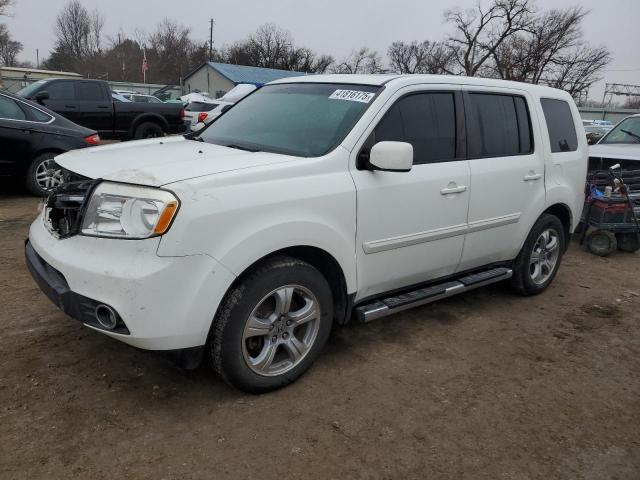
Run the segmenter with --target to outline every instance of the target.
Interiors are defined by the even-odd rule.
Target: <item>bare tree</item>
[[[0,65],[9,66],[15,66],[18,54],[22,51],[23,46],[20,42],[12,40],[8,31],[4,25],[0,23]]]
[[[445,11],[445,21],[454,25],[455,29],[455,34],[449,37],[447,42],[451,49],[454,61],[464,74],[468,76],[476,76],[485,68],[499,47],[508,39],[516,33],[526,30],[530,26],[532,14],[532,0],[491,0],[492,2],[488,7],[484,7],[482,3],[478,3],[475,9],[471,10],[452,9]]]
[[[349,56],[348,56],[332,68],[333,73],[350,74],[361,74],[380,73],[384,70],[382,64],[381,58],[377,52],[371,50],[366,47],[363,47],[358,50],[352,51]]]
[[[56,22],[56,50],[79,59],[88,56],[97,54],[100,50],[102,29],[104,25],[104,19],[98,11],[91,13],[81,4],[79,0],[71,0],[62,10],[58,16]]]
[[[222,59],[230,63],[270,68],[317,73],[325,72],[333,62],[333,58],[326,55],[318,55],[308,48],[296,46],[290,33],[271,23],[267,23],[259,27],[255,33],[245,40],[237,42],[226,48],[221,54]]]
[[[592,47],[585,43],[580,45],[574,50],[562,56],[555,60],[552,68],[540,78],[540,82],[556,88],[562,89],[568,92],[576,98],[586,95],[591,86],[602,79],[601,74],[605,66],[611,62],[611,55],[609,51],[606,47]]]
[[[13,2],[13,0],[0,0],[0,16],[7,16],[7,9]]]
[[[452,51],[447,46],[440,42],[432,42],[428,41],[407,43],[400,41],[396,41],[390,46],[387,53],[392,69],[400,73],[408,73],[412,74],[419,73],[438,74],[451,73]]]

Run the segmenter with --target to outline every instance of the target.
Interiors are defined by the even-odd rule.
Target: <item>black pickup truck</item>
[[[79,125],[98,131],[102,139],[119,139],[123,140],[149,138],[172,134],[183,133],[188,128],[184,121],[185,113],[181,104],[165,103],[140,103],[121,101],[113,97],[110,87],[106,82],[99,80],[75,79],[50,79],[37,81],[16,93],[21,96],[39,103]]]

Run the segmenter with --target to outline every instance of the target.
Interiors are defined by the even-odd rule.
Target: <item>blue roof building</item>
[[[211,97],[218,98],[239,84],[252,84],[257,86],[261,86],[272,81],[287,77],[291,77],[304,75],[306,73],[274,69],[249,66],[228,64],[215,62],[205,62],[194,71],[185,76],[183,82],[185,93],[198,92],[207,92]]]

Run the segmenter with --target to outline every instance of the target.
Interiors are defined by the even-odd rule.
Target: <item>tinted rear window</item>
[[[552,153],[577,151],[578,143],[572,112],[569,104],[565,101],[553,99],[541,99],[541,102],[547,125],[551,148]]]
[[[481,94],[469,93],[471,122],[468,128],[469,133],[468,150],[469,157],[478,158],[519,155],[520,153],[519,133],[516,110],[513,97],[505,95],[491,94]]]
[[[99,84],[91,82],[82,82],[77,84],[77,91],[78,99],[82,101],[99,101],[103,99],[103,92],[101,87]]]

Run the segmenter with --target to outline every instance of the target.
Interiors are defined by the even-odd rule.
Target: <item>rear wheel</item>
[[[617,240],[615,234],[611,231],[599,229],[592,229],[587,232],[586,240],[588,249],[594,254],[600,256],[607,256],[612,253],[617,249]]]
[[[161,126],[156,123],[152,122],[142,122],[136,129],[134,135],[134,139],[142,139],[162,137],[164,136],[164,131]]]
[[[564,228],[560,220],[552,214],[543,214],[534,225],[527,238],[520,253],[513,263],[513,276],[511,280],[512,287],[519,293],[523,295],[535,295],[544,291],[552,282],[559,268],[565,248]]]
[[[26,188],[33,194],[37,196],[45,196],[53,189],[61,185],[64,181],[63,172],[62,168],[55,163],[54,159],[55,153],[51,152],[41,154],[34,159],[27,170],[25,181]]]
[[[617,244],[617,248],[622,251],[632,253],[638,251],[640,248],[640,239],[637,233],[623,233],[616,235]]]
[[[324,276],[311,265],[290,257],[277,257],[268,261],[249,275],[228,293],[215,319],[210,342],[210,349],[214,370],[228,383],[242,390],[253,393],[262,393],[282,387],[294,381],[308,369],[320,353],[330,333],[333,316],[333,302],[330,288]]]

